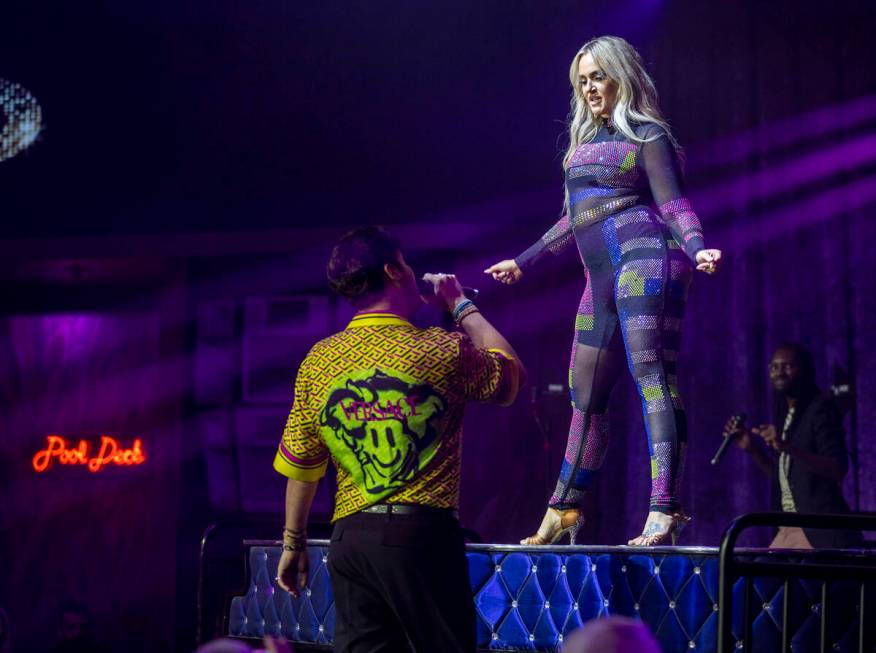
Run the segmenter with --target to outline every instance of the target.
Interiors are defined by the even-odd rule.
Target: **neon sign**
[[[54,463],[65,465],[79,465],[86,466],[90,472],[97,473],[109,465],[124,466],[132,466],[139,465],[145,462],[146,458],[140,439],[135,439],[131,448],[123,448],[115,438],[105,435],[101,435],[101,442],[97,455],[91,456],[89,442],[85,440],[80,440],[77,446],[73,447],[62,437],[58,435],[47,435],[47,448],[36,453],[33,458],[33,468],[38,473],[43,473],[52,467]]]

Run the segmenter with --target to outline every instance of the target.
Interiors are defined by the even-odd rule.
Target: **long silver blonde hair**
[[[613,36],[602,36],[593,39],[584,44],[573,58],[569,74],[572,90],[569,119],[569,144],[562,163],[565,168],[578,146],[594,139],[602,120],[593,114],[581,90],[578,70],[580,59],[589,52],[596,64],[617,85],[617,94],[611,120],[615,128],[631,141],[639,144],[655,138],[643,139],[636,135],[632,123],[653,123],[663,128],[675,148],[679,148],[659,107],[656,87],[645,69],[641,57],[634,47],[622,38]]]

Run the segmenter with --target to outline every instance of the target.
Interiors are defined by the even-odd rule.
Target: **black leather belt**
[[[425,514],[446,514],[458,519],[458,511],[454,509],[411,504],[394,504],[378,503],[363,509],[359,512],[375,514],[395,514],[402,515]]]

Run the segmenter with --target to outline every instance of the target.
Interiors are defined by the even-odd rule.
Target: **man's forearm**
[[[305,531],[306,529],[309,512],[318,486],[318,482],[303,482],[289,478],[287,482],[285,501],[285,528],[294,531]]]
[[[510,355],[516,362],[519,373],[519,384],[523,385],[526,378],[525,369],[519,357],[511,345],[489,322],[479,311],[464,317],[460,325],[470,338],[474,345],[480,349],[499,349]]]
[[[297,597],[305,586],[308,578],[309,560],[306,550],[306,528],[308,516],[317,488],[317,483],[297,481],[290,478],[287,482],[285,502],[285,523],[282,552],[278,565],[277,580],[280,587]]]

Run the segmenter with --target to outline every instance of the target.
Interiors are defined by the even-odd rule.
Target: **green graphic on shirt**
[[[356,371],[337,380],[330,390],[324,408],[318,416],[324,439],[336,460],[347,470],[355,484],[374,502],[391,494],[415,478],[434,456],[440,442],[438,424],[446,412],[446,401],[429,385],[420,383],[411,376],[395,371],[373,368]]]

